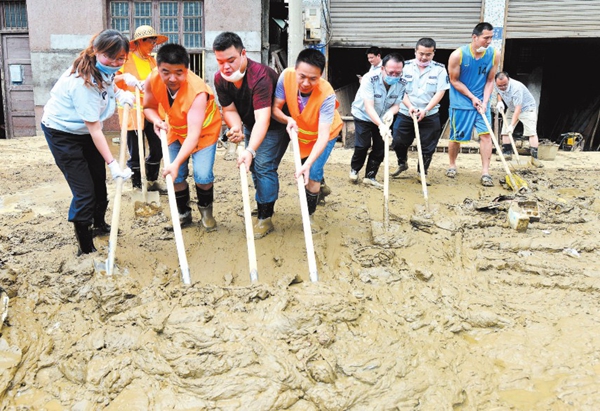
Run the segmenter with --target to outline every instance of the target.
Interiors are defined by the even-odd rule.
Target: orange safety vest
[[[188,112],[193,102],[198,95],[202,93],[207,93],[208,97],[204,121],[202,125],[201,134],[196,147],[193,152],[196,152],[211,145],[215,144],[220,134],[222,122],[220,111],[215,101],[213,90],[198,76],[188,69],[186,81],[182,83],[174,101],[172,106],[169,105],[169,98],[166,86],[160,77],[158,72],[155,68],[150,75],[150,84],[152,92],[159,105],[159,109],[163,109],[166,114],[169,127],[167,138],[169,144],[178,141],[183,144],[183,140],[187,137],[188,128],[187,123]]]
[[[133,52],[130,52],[127,60],[117,74],[129,73],[131,74],[140,80],[145,80],[145,78],[140,78],[139,70],[136,65],[136,61],[140,64],[148,64],[151,72],[157,65],[155,59],[150,55],[147,60],[141,60],[143,59],[133,57]],[[137,107],[134,101],[134,106],[129,115],[127,129],[130,130],[137,130],[137,115],[136,111]],[[135,94],[135,87],[128,86],[124,81],[118,81],[114,83],[120,88],[131,92]],[[120,104],[118,107],[119,120],[119,124],[122,124],[123,108]],[[140,101],[143,106],[144,93],[140,90]],[[143,107],[141,107],[142,123],[142,129],[144,122]]]
[[[294,69],[289,68],[284,71],[284,78],[283,82],[286,98],[286,103],[291,116],[296,122],[298,126],[298,138],[301,158],[305,158],[309,156],[314,145],[318,138],[319,116],[320,109],[325,99],[330,95],[335,93],[330,84],[325,80],[320,77],[318,85],[313,90],[308,100],[307,104],[301,114],[298,102],[298,85],[296,79],[296,73]],[[330,140],[338,137],[343,125],[339,112],[337,110],[339,103],[336,99],[336,102],[333,121],[330,128]]]

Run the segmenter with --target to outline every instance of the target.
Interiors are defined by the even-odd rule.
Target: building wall
[[[48,0],[27,0],[29,31],[34,88],[34,99],[36,115],[36,122],[39,128],[43,107],[49,98],[51,88],[59,77],[70,65],[80,51],[87,47],[93,34],[102,30],[105,25],[103,0],[88,0],[84,1],[70,0],[52,0],[52,7],[48,7]]]
[[[212,85],[214,76],[218,69],[212,46],[213,42],[217,35],[224,31],[231,31],[237,33],[241,37],[247,52],[248,57],[255,61],[261,62],[262,37],[262,11],[261,0],[257,0],[245,1],[243,5],[243,12],[240,12],[241,3],[237,0],[205,0],[204,6],[205,16],[205,77],[206,82]]]

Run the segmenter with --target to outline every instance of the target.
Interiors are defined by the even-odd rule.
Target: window
[[[202,62],[204,41],[203,34],[203,1],[173,0],[149,0],[145,1],[125,0],[109,1],[109,15],[110,27],[120,31],[129,38],[132,38],[136,28],[142,25],[150,25],[161,34],[167,36],[170,42],[184,45],[190,54],[190,69],[195,73],[203,77]]]
[[[0,30],[13,31],[19,30],[20,31],[27,30],[28,28],[26,5],[25,1],[4,1],[0,3]]]

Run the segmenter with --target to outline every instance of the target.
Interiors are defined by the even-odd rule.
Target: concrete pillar
[[[289,16],[288,20],[289,26],[288,53],[288,67],[293,67],[295,63],[295,60],[300,51],[302,51],[304,47],[303,41],[304,41],[303,5],[302,0],[289,0]]]

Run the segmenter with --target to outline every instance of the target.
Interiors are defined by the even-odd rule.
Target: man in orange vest
[[[339,106],[332,86],[321,77],[325,67],[326,60],[322,53],[314,49],[305,49],[299,53],[294,69],[288,68],[280,76],[277,84],[272,111],[273,117],[278,121],[287,125],[288,132],[292,128],[297,131],[302,167],[297,171],[296,178],[302,175],[305,181],[309,215],[313,215],[316,209],[324,173],[324,167],[335,144],[336,139],[342,128],[342,120],[336,108]],[[286,103],[291,116],[287,116],[282,110]]]
[[[155,46],[169,40],[166,36],[157,34],[151,26],[143,25],[136,29],[133,38],[130,42],[130,50],[127,60],[115,77],[115,82],[120,89],[135,92],[135,87],[141,87],[144,81],[156,66],[156,62],[151,53]],[[164,191],[164,187],[160,187],[157,182],[162,156],[161,144],[159,138],[154,132],[152,124],[142,118],[143,123],[142,128],[148,142],[149,153],[145,160],[146,172],[146,177],[149,183],[148,191]],[[128,118],[127,132],[127,141],[130,157],[127,164],[133,171],[132,184],[134,188],[141,188],[140,163],[137,132],[138,128],[136,115],[132,113]],[[119,117],[121,125],[123,108],[119,105]],[[140,96],[143,102],[143,91]]]
[[[192,224],[191,209],[188,205],[191,197],[186,179],[189,171],[188,162],[192,158],[194,179],[202,225],[206,231],[216,230],[216,222],[213,216],[214,182],[213,168],[216,151],[216,145],[221,129],[221,116],[212,91],[200,77],[188,70],[189,56],[185,48],[176,44],[165,44],[157,53],[157,67],[145,81],[144,111],[146,118],[154,124],[155,131],[166,130],[171,164],[163,170],[163,176],[172,175],[181,227]],[[159,108],[166,113],[166,122],[159,116]]]

